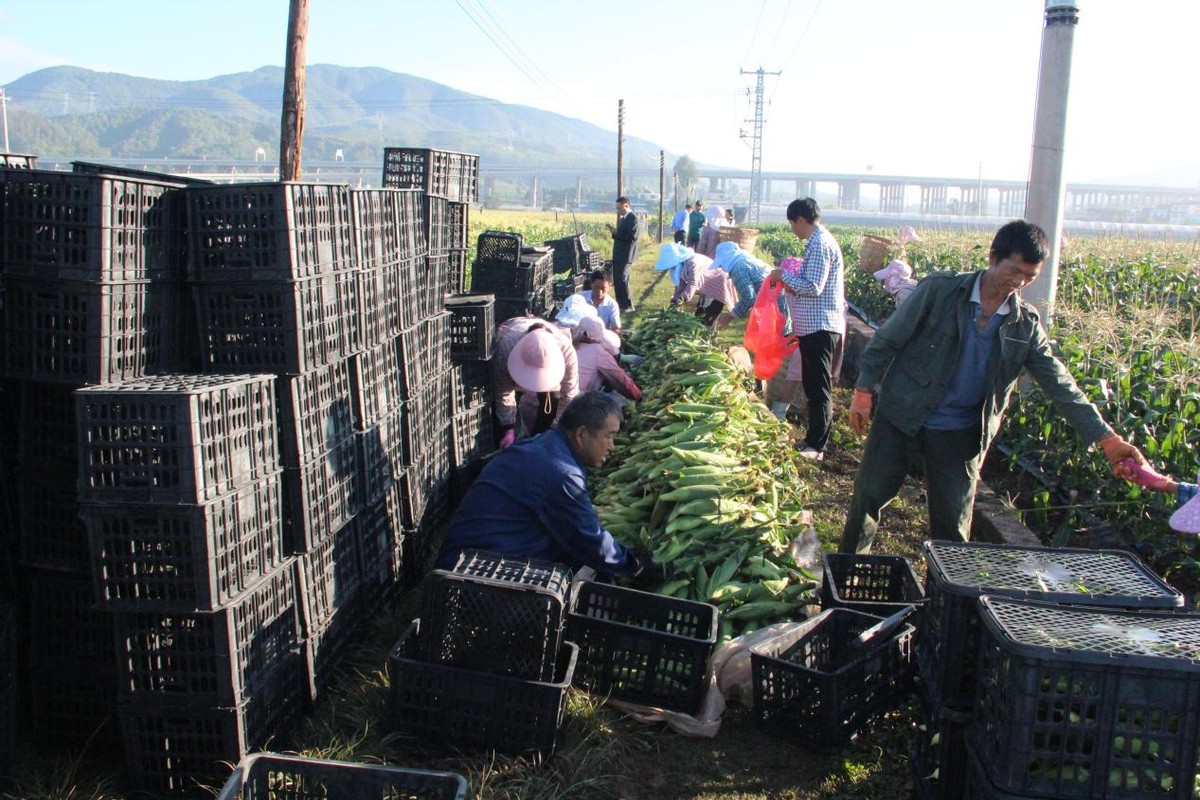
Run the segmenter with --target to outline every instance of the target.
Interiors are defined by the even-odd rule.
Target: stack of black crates
[[[544,241],[545,245],[551,247],[553,252],[552,269],[554,276],[553,299],[560,303],[583,288],[587,277],[593,270],[601,268],[602,260],[599,253],[592,251],[586,234],[582,234]]]
[[[433,570],[421,584],[421,616],[414,620],[389,654],[390,716],[395,727],[443,745],[480,747],[518,754],[536,754],[548,759],[554,752],[579,649],[563,639],[571,572],[554,563],[507,558],[477,551],[465,551],[452,570]]]
[[[485,231],[477,239],[476,256],[472,268],[472,292],[489,293],[495,296],[495,321],[497,325],[510,318],[530,314],[536,316],[548,315],[554,309],[553,280],[553,250],[548,247],[529,247],[524,245],[521,234],[507,232]]]
[[[30,738],[59,744],[85,742],[115,717],[117,682],[112,619],[96,609],[87,534],[80,517],[78,455],[73,390],[86,385],[102,385],[190,367],[190,318],[184,292],[185,214],[181,181],[165,176],[38,171],[33,157],[5,157],[0,172],[0,265],[3,269],[4,397],[10,429],[4,455],[5,475],[16,479],[4,489],[5,515],[17,520],[8,545],[16,563],[18,676],[27,683],[18,694],[25,706],[23,718],[37,720]],[[107,732],[94,740],[112,741]]]
[[[910,754],[917,797],[929,800],[970,797],[986,800],[1015,797],[1062,798],[1110,798],[1191,797],[1200,759],[1200,727],[1191,698],[1200,691],[1200,616],[1179,613],[1184,599],[1129,552],[930,541],[925,543],[927,605],[918,631],[916,653],[924,696]]]

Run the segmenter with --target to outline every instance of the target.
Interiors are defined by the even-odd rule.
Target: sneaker
[[[824,452],[798,442],[796,446],[799,449],[801,457],[807,459],[819,462],[823,461],[825,456]]]
[[[806,412],[794,406],[789,405],[786,410],[784,416],[785,420],[791,424],[796,425],[801,425],[806,424],[807,416]]]

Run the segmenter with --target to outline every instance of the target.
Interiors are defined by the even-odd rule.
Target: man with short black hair
[[[687,203],[684,208],[678,210],[675,215],[672,221],[673,241],[681,245],[685,243],[687,235],[687,231],[690,215],[693,207],[691,203]]]
[[[614,448],[614,438],[620,429],[621,413],[614,399],[600,390],[580,393],[566,409],[555,427],[531,439],[521,440],[496,455],[470,487],[451,520],[435,567],[451,569],[462,550],[477,549],[511,557],[557,561],[576,569],[587,565],[606,577],[628,575],[650,582],[662,575],[646,551],[632,551],[619,544],[601,524],[588,493],[585,470],[599,468]]]
[[[641,234],[640,218],[632,210],[629,198],[625,196],[616,198],[615,205],[619,220],[617,226],[607,225],[614,241],[613,246],[612,270],[615,292],[619,309],[623,314],[634,311],[629,285],[631,269],[639,254]]]

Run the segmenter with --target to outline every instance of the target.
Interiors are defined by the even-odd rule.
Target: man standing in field
[[[641,233],[640,219],[632,212],[630,201],[626,195],[616,198],[615,205],[619,220],[616,228],[609,223],[608,228],[614,240],[612,266],[615,293],[620,312],[627,313],[634,311],[629,285],[631,269],[639,254]]]
[[[883,509],[897,493],[912,460],[923,462],[932,539],[968,541],[977,479],[986,453],[999,428],[1014,385],[1023,371],[1029,373],[1084,440],[1100,445],[1115,474],[1125,458],[1144,465],[1145,457],[1108,426],[1052,351],[1036,309],[1021,298],[1019,291],[1039,275],[1048,251],[1048,239],[1042,228],[1021,219],[1002,225],[992,241],[986,270],[970,273],[940,273],[926,277],[878,331],[861,356],[858,378],[849,414],[851,427],[861,436],[870,429],[839,548],[840,552],[869,552]],[[873,425],[870,421],[875,388],[880,400]]]
[[[691,213],[693,207],[691,203],[687,203],[685,207],[677,211],[672,221],[673,241],[678,244],[684,244],[687,236],[687,230]]]
[[[799,339],[798,354],[801,360],[801,381],[807,402],[807,431],[800,452],[804,458],[822,461],[832,427],[832,365],[845,329],[844,268],[841,250],[833,235],[819,223],[820,209],[814,198],[802,198],[789,204],[785,214],[796,237],[807,241],[801,265],[796,271],[773,270],[772,280],[784,283],[793,336]]]

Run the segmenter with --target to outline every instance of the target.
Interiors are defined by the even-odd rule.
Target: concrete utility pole
[[[1074,32],[1079,19],[1076,0],[1046,0],[1034,135],[1025,218],[1043,227],[1050,239],[1050,250],[1040,277],[1023,290],[1023,297],[1039,308],[1045,327],[1051,326],[1058,279],[1058,263],[1061,250],[1062,222],[1065,194],[1063,175],[1063,160],[1070,71]]]
[[[747,224],[758,224],[762,195],[762,137],[764,121],[764,75],[780,75],[782,71],[766,72],[761,67],[754,71],[739,70],[741,75],[752,74],[757,76],[755,94],[755,107],[753,120],[746,120],[754,125],[751,136],[752,157],[749,206],[746,217]],[[741,136],[745,138],[744,131]]]
[[[3,87],[0,87],[0,116],[3,122],[3,152],[10,153],[9,144],[8,126],[7,115],[7,104],[8,98]]]
[[[659,206],[658,210],[659,222],[658,243],[661,244],[663,240],[663,225],[664,203],[665,179],[665,151],[660,149],[659,178]]]
[[[624,196],[624,174],[623,151],[624,129],[624,102],[622,98],[618,102],[618,129],[617,152],[617,196]]]
[[[301,173],[301,161],[305,106],[305,52],[308,22],[308,0],[290,0],[281,124],[279,175],[280,181],[299,181]]]

